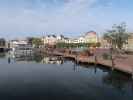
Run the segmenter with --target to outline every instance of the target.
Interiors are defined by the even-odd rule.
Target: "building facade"
[[[42,40],[45,46],[46,44],[51,45],[56,45],[58,43],[97,43],[98,41],[98,37],[96,33],[97,32],[91,31],[84,34],[85,35],[75,38],[69,38],[65,37],[62,35],[57,36],[55,35],[48,35],[43,37]]]
[[[9,44],[10,44],[10,48],[12,48],[12,49],[17,47],[21,45],[27,45],[28,44],[26,40],[11,40]]]
[[[97,43],[98,41],[98,37],[96,32],[92,31],[88,32],[84,35],[84,42],[87,43]]]
[[[96,33],[97,32],[91,31],[84,34],[84,35],[77,38],[72,39],[70,42],[73,43],[97,43],[98,41],[98,37]]]
[[[0,39],[0,47],[5,47],[6,46],[6,42],[5,39],[1,38]]]
[[[124,45],[124,49],[131,51],[133,51],[133,33],[131,33],[127,41],[127,43],[128,44]]]
[[[7,48],[6,44],[6,40],[4,38],[0,38],[0,52],[2,52]]]
[[[66,38],[62,35],[57,36],[55,35],[46,35],[48,36],[44,36],[42,39],[42,40],[45,46],[46,45],[55,45],[59,42],[67,42],[67,38]]]

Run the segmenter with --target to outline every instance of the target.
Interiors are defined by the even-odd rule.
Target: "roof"
[[[96,32],[94,31],[90,31],[85,34],[86,35],[90,35],[91,34],[96,35]]]

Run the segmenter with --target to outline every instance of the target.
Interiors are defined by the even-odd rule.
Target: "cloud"
[[[0,7],[1,5],[0,12],[0,34],[3,36],[12,34],[12,38],[14,36],[20,36],[21,33],[23,36],[32,35],[42,35],[43,32],[50,33],[55,33],[60,34],[64,33],[64,34],[73,36],[76,35],[80,35],[80,34],[90,30],[94,30],[98,32],[101,32],[106,28],[110,26],[109,24],[111,24],[116,20],[112,21],[108,18],[115,17],[110,14],[114,13],[112,11],[111,13],[113,5],[112,2],[107,2],[109,0],[103,0],[106,1],[106,5],[106,6],[97,2],[102,1],[100,0],[11,0],[6,0],[3,2],[0,0]],[[107,14],[111,16],[107,17]]]

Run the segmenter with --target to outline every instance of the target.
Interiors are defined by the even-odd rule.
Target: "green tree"
[[[112,29],[107,31],[104,35],[104,39],[105,39],[111,44],[112,48],[114,48],[117,49],[115,48],[122,49],[124,44],[126,44],[128,39],[129,35],[126,31],[126,24],[124,23],[119,24],[121,25],[113,25]]]
[[[37,49],[40,45],[43,45],[43,43],[41,39],[39,38],[33,38],[32,42],[33,46],[34,44]]]

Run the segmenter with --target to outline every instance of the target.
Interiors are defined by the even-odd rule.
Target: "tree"
[[[33,38],[32,43],[33,44],[34,44],[36,48],[37,46],[37,48],[44,43],[42,41],[40,38]]]
[[[129,35],[126,31],[126,24],[124,23],[119,24],[121,25],[113,25],[112,29],[107,31],[104,35],[104,40],[105,38],[108,42],[109,43],[111,44],[112,48],[114,48],[117,49],[115,48],[122,49],[124,44],[126,44],[128,39]]]
[[[27,37],[28,44],[32,45],[33,44],[33,40],[36,38],[33,37]]]

